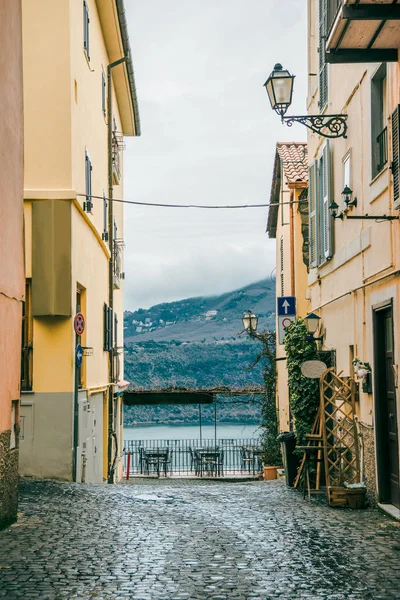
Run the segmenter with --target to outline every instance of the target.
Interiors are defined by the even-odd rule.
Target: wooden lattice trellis
[[[321,402],[320,409],[322,417],[322,426],[326,483],[328,491],[328,503],[334,505],[345,505],[347,501],[345,495],[344,481],[350,484],[359,483],[360,479],[360,470],[358,436],[354,418],[355,414],[354,393],[354,381],[350,378],[342,378],[329,368],[322,376],[320,382],[320,396]]]

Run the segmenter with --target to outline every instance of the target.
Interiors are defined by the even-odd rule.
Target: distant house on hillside
[[[217,315],[218,311],[216,310],[210,310],[206,312],[205,315],[206,320],[210,320]]]

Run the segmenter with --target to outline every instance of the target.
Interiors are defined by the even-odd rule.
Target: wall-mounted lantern
[[[294,121],[304,125],[314,132],[326,138],[337,138],[342,137],[346,138],[347,128],[347,115],[342,114],[326,115],[316,115],[284,116],[292,102],[293,89],[295,76],[291,75],[289,71],[284,69],[278,62],[264,84],[273,110],[281,116],[281,121],[291,127]]]
[[[314,337],[314,335],[318,329],[320,322],[321,318],[314,313],[310,313],[304,318],[309,336],[308,337],[308,341],[323,341],[323,335],[319,337]]]

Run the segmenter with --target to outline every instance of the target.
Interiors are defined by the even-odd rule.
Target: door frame
[[[394,330],[394,306],[393,297],[385,301],[372,306],[373,340],[373,347],[374,367],[373,371],[374,391],[374,403],[375,441],[377,483],[378,501],[382,503],[389,503],[390,495],[390,486],[388,472],[388,465],[389,463],[387,454],[383,449],[383,443],[381,443],[387,432],[387,417],[383,412],[380,404],[378,398],[383,386],[382,381],[382,373],[385,369],[381,365],[382,358],[378,350],[379,341],[382,335],[378,330],[380,318],[383,312],[387,310],[391,310],[392,316],[392,328],[393,354],[394,364],[396,364],[395,358],[396,352]]]

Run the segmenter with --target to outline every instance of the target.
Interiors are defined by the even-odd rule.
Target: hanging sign
[[[77,313],[74,319],[74,328],[75,332],[78,336],[82,335],[85,329],[85,321],[84,317],[82,313]]]
[[[315,379],[319,379],[322,375],[327,369],[327,365],[324,362],[316,360],[309,360],[302,363],[301,368],[302,375],[307,378]]]

